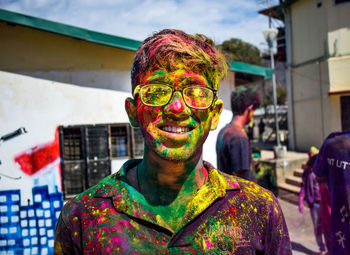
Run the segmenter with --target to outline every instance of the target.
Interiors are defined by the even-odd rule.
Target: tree
[[[251,64],[260,65],[261,63],[261,59],[259,49],[253,45],[236,38],[232,38],[229,40],[225,40],[222,44],[217,46],[227,59],[229,61],[239,61]]]
[[[285,105],[286,103],[287,96],[286,93],[286,88],[277,86],[276,91],[277,105]],[[262,101],[263,106],[272,105],[273,103],[273,94],[272,87],[271,87],[267,89],[264,94],[263,103]]]

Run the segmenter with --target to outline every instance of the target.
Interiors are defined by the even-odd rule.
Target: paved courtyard
[[[306,255],[304,254],[313,255],[318,254],[319,250],[318,249],[313,231],[313,227],[309,210],[309,209],[306,205],[304,214],[299,213],[298,206],[289,202],[279,199],[280,204],[286,220],[291,240],[292,243],[293,255]]]

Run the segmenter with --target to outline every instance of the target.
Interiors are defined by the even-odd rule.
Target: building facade
[[[319,1],[307,0],[287,0],[281,2],[280,8],[284,11],[286,32],[287,54],[287,77],[288,93],[290,148],[307,152],[311,146],[320,146],[329,133],[336,131],[350,130],[350,21],[349,17],[350,9],[350,0]]]

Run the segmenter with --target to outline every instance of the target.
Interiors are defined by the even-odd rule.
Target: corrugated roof
[[[255,65],[245,63],[237,61],[230,61],[231,71],[249,74],[253,75],[262,76],[266,79],[268,79],[272,78],[273,70],[273,69]]]
[[[110,46],[129,50],[136,51],[141,44],[141,41],[126,38],[93,31],[77,27],[64,24],[43,19],[18,13],[12,12],[6,10],[0,9],[0,20],[4,21],[33,28],[51,32],[55,33],[96,43]]]

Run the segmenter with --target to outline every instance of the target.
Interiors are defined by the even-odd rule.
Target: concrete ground
[[[279,199],[280,204],[285,217],[290,236],[293,251],[293,255],[314,255],[318,254],[319,250],[316,242],[313,230],[313,226],[310,214],[309,209],[306,205],[304,214],[299,213],[298,206],[289,202]]]
[[[314,233],[313,228],[313,224],[311,218],[309,209],[306,204],[304,206],[305,210],[304,214],[300,214],[298,207],[295,203],[288,202],[279,198],[280,205],[284,214],[287,225],[289,232],[292,245],[293,255],[314,255],[319,254],[318,246],[316,242]],[[265,144],[265,149],[260,142],[259,146],[262,147],[261,156],[262,159],[270,159],[274,158],[274,152],[269,148],[270,144]],[[307,155],[306,153],[298,153],[290,151],[287,151],[286,158],[298,158]]]
[[[309,208],[304,204],[305,211],[303,215],[300,213],[298,207],[295,203],[288,202],[279,198],[280,205],[284,214],[288,229],[292,245],[293,255],[314,255],[319,254],[318,246],[316,242],[314,233],[313,229],[313,225],[310,214]],[[273,147],[276,144],[272,142],[263,142],[256,140],[251,141],[252,147],[257,147],[261,149],[261,158],[266,160],[274,158]],[[291,151],[287,151],[286,158],[291,159],[295,158],[296,159],[302,156],[307,157],[307,153],[298,153]]]

